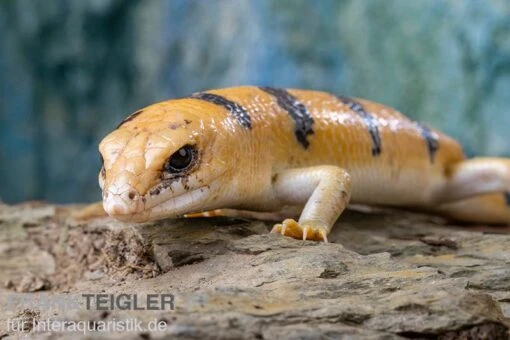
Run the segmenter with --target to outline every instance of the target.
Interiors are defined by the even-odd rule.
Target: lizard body
[[[510,209],[503,194],[510,190],[510,160],[493,158],[465,159],[461,146],[452,138],[409,119],[394,109],[367,100],[336,96],[325,92],[248,86],[199,92],[188,97],[157,103],[136,112],[127,118],[100,143],[100,151],[104,164],[99,176],[105,212],[119,220],[142,222],[147,220],[188,216],[236,215],[254,217],[282,217],[301,212],[300,220],[287,219],[274,227],[273,231],[298,238],[327,240],[327,234],[348,203],[357,203],[416,208],[439,212],[461,220],[484,221],[488,223],[510,223]],[[479,215],[473,215],[473,208],[482,207]]]

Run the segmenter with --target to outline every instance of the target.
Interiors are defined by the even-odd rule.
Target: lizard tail
[[[438,213],[448,218],[461,222],[473,223],[506,225],[510,224],[510,192],[505,193],[487,194],[441,205],[438,209]]]

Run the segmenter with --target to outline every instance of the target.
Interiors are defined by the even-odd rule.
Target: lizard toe
[[[288,236],[297,239],[308,240],[321,241],[328,242],[327,235],[327,228],[322,226],[315,226],[311,224],[306,223],[302,225],[293,219],[286,219],[280,224],[275,224],[271,232],[274,233],[278,233],[284,236]]]

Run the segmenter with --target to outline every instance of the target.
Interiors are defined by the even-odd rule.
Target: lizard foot
[[[323,241],[328,244],[327,233],[327,228],[320,226],[316,226],[308,224],[301,225],[293,219],[286,219],[280,224],[275,224],[270,233],[278,233],[285,236],[289,236],[298,239],[308,240]]]

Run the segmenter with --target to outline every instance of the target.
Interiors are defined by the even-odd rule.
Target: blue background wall
[[[412,117],[439,128],[461,140],[469,154],[510,155],[507,139],[510,120],[510,0],[437,0],[419,1],[397,0],[177,0],[171,1],[87,0],[1,0],[0,6],[0,198],[8,202],[36,199],[63,202],[96,200],[100,198],[97,182],[98,163],[97,142],[124,117],[139,108],[155,101],[188,94],[202,89],[247,84],[310,88],[369,98],[395,107]]]

